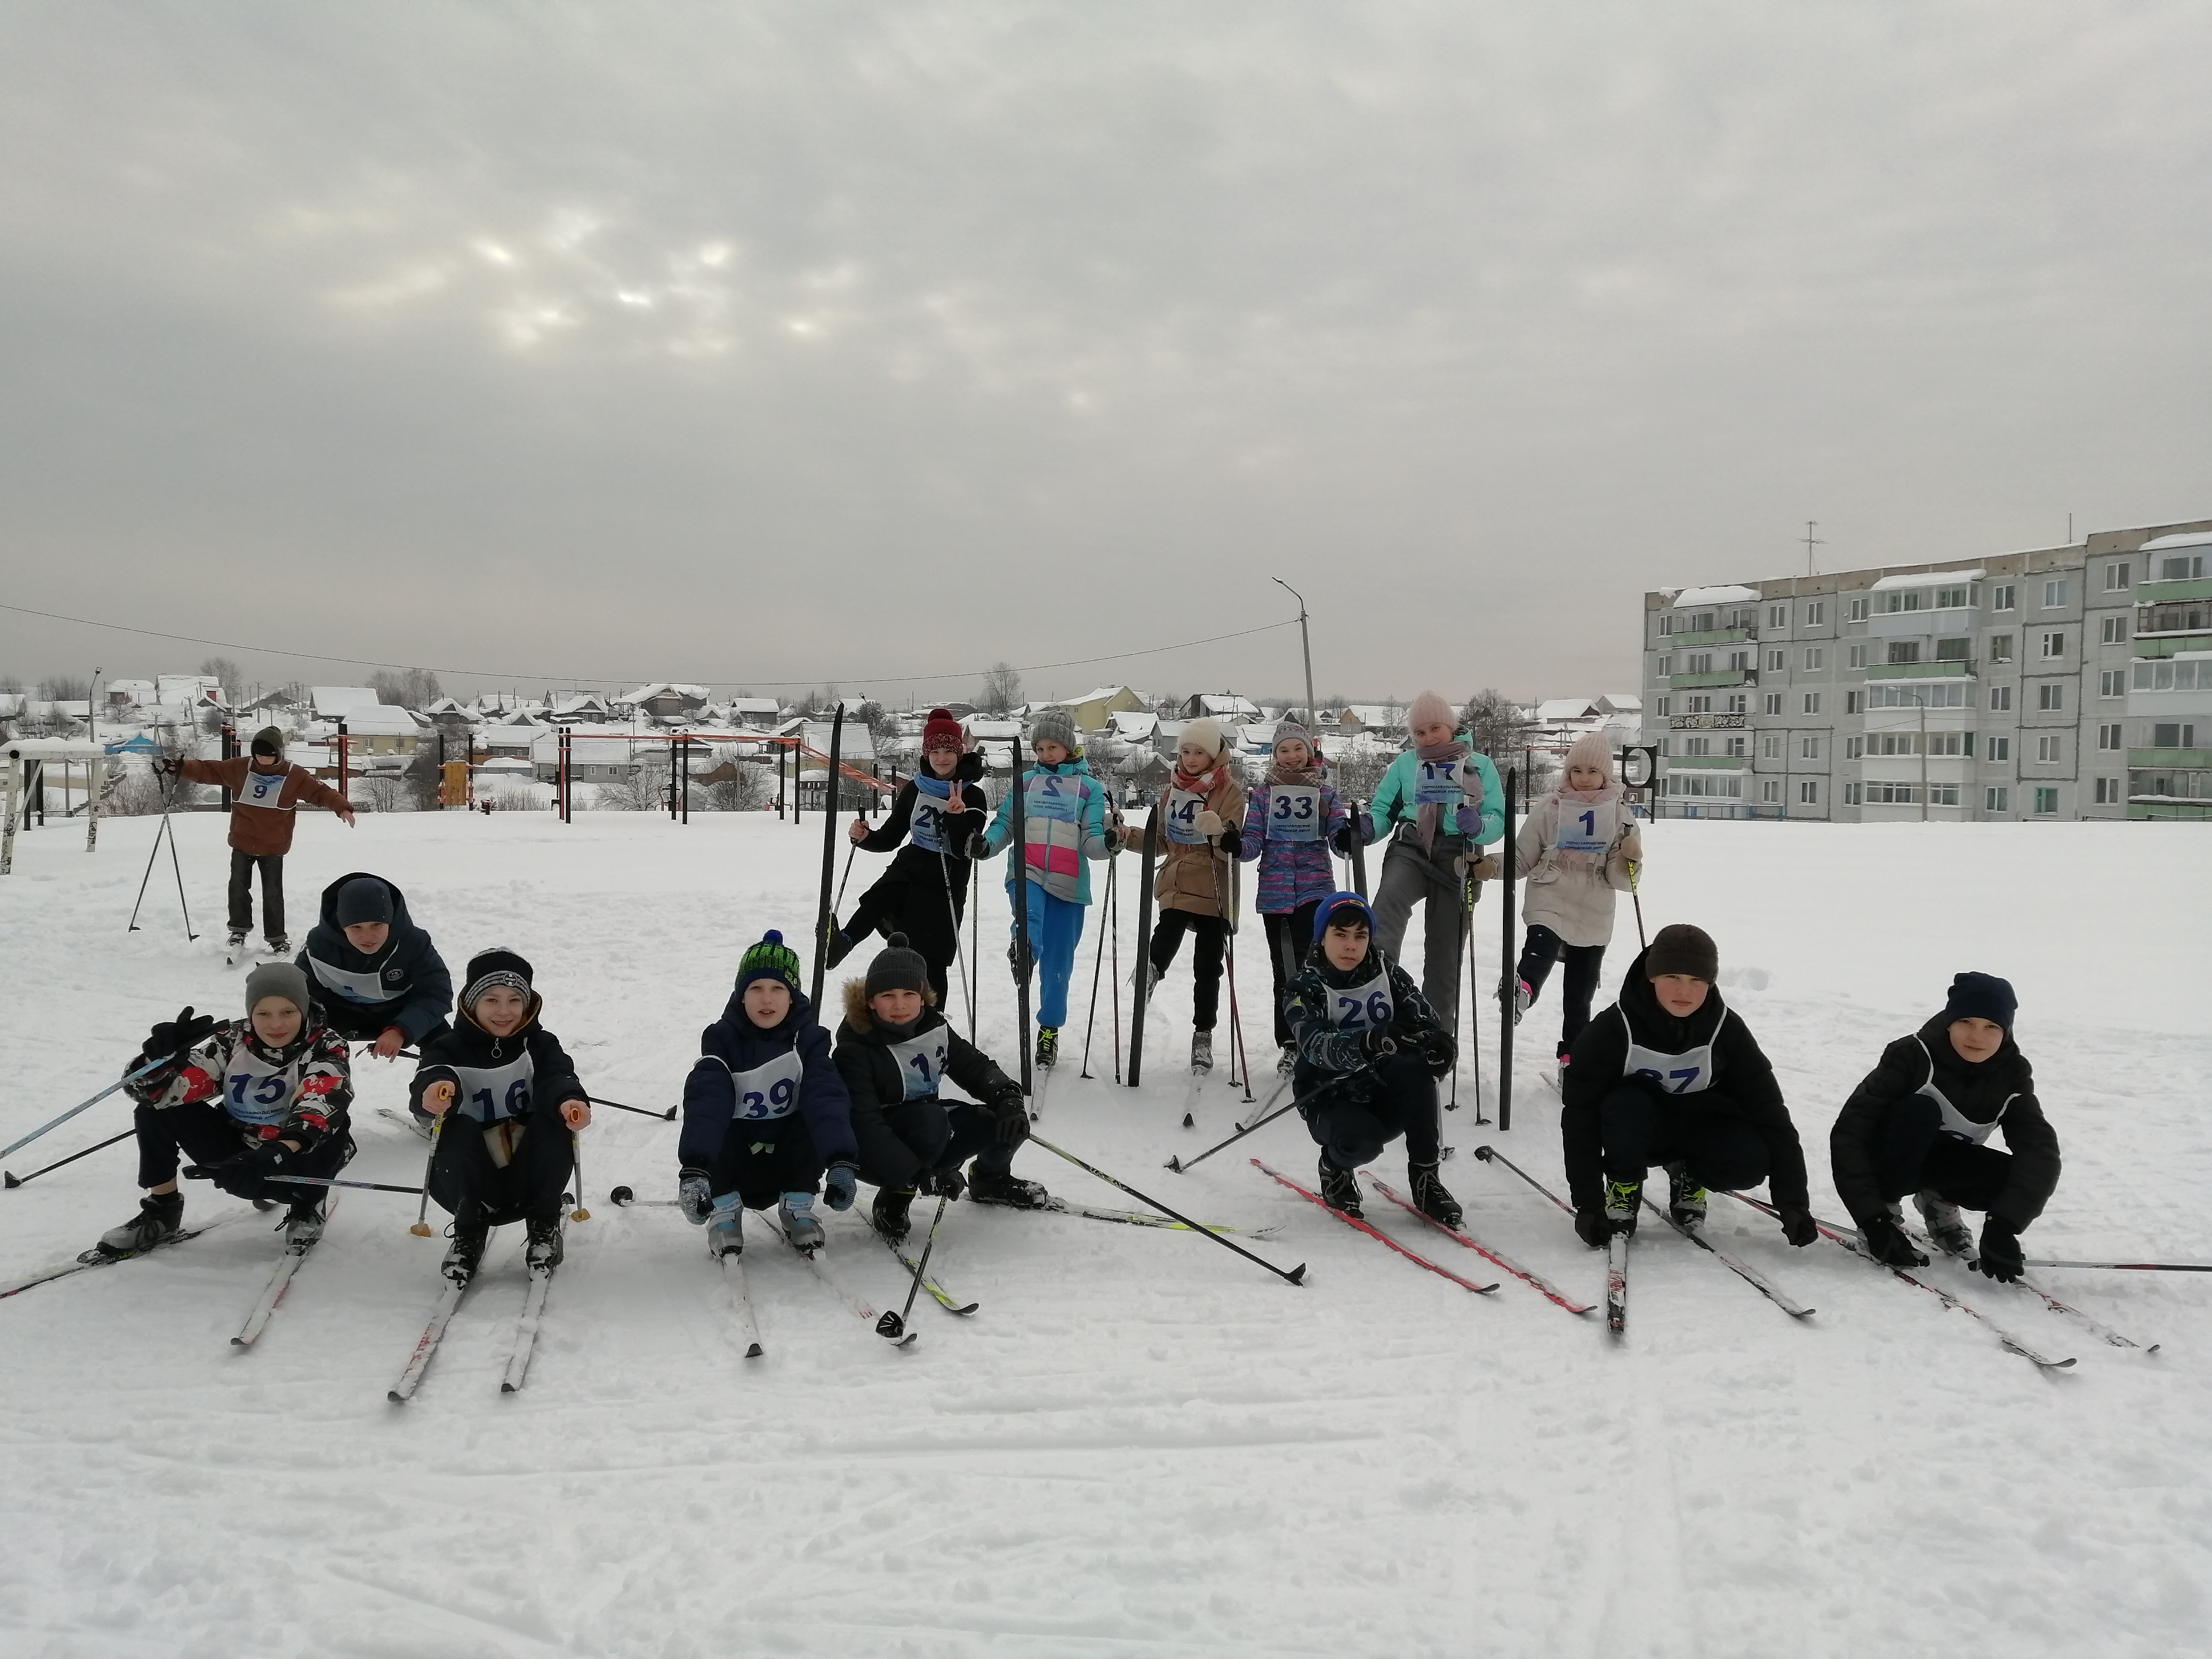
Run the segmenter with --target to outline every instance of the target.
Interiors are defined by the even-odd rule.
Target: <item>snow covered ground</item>
[[[1194,1213],[1281,1231],[1256,1248],[1310,1274],[1297,1289],[1191,1236],[955,1206],[935,1265],[981,1312],[962,1322],[923,1303],[916,1346],[893,1352],[778,1249],[748,1252],[768,1356],[742,1360],[697,1234],[665,1210],[615,1211],[610,1185],[670,1195],[675,1127],[607,1112],[586,1138],[591,1221],[576,1225],[527,1389],[497,1390],[522,1291],[516,1241],[501,1238],[416,1401],[385,1401],[435,1295],[438,1245],[408,1236],[409,1200],[352,1194],[256,1350],[228,1346],[276,1250],[252,1224],[1,1303],[0,1650],[12,1656],[1030,1655],[2161,1655],[2212,1652],[2212,1285],[2194,1276],[2049,1273],[2047,1279],[2161,1353],[2112,1349],[2021,1296],[1932,1269],[2078,1367],[2051,1376],[2001,1349],[1982,1326],[1820,1244],[1793,1253],[1767,1221],[1716,1200],[1717,1230],[1820,1311],[1801,1326],[1664,1230],[1640,1237],[1626,1342],[1510,1280],[1480,1297],[1412,1267],[1225,1154],[1180,1177],[1160,1165],[1228,1132],[1237,1099],[1217,1071],[1185,1132],[1188,975],[1165,985],[1143,1091],[1114,1087],[1103,997],[1090,1082],[1075,1079],[1093,957],[1086,938],[1068,1056],[1041,1132]],[[1956,968],[2008,974],[2068,1170],[2032,1253],[2212,1258],[2203,831],[2190,825],[1795,826],[1663,823],[1650,830],[1647,921],[1698,920],[1720,939],[1726,988],[1779,1064],[1829,1212],[1826,1128],[1882,1044],[1933,1012]],[[549,1013],[596,1093],[668,1104],[745,945],[766,925],[806,932],[821,851],[817,820],[514,814],[304,818],[289,873],[298,932],[325,880],[357,867],[390,875],[453,962],[500,942],[534,960]],[[155,821],[29,833],[0,892],[9,1058],[3,1141],[112,1079],[149,1024],[188,1001],[229,1012],[241,984],[220,962],[222,819],[177,820],[200,942],[188,945],[159,869],[143,932],[124,930]],[[1465,1085],[1445,1172],[1478,1236],[1595,1301],[1601,1267],[1540,1199],[1468,1154],[1485,1139],[1557,1182],[1556,1098],[1524,1073],[1510,1133],[1476,1126]],[[127,1144],[0,1197],[0,1278],[82,1248],[135,1201]],[[358,1177],[417,1180],[422,1145],[374,1109],[403,1099],[401,1070],[362,1061]],[[982,1042],[1012,1062],[1002,896],[986,885]],[[850,1214],[830,1221],[849,1279],[880,1303],[898,1289],[896,1265]],[[118,1097],[8,1161],[20,1173],[125,1127]],[[1016,1166],[1073,1199],[1126,1201],[1039,1149]],[[1265,1077],[1266,972],[1249,931],[1241,999]],[[1255,1136],[1256,1152],[1304,1176],[1311,1151],[1292,1119]],[[1393,1211],[1380,1224],[1462,1271],[1484,1264]],[[1495,977],[1498,912],[1484,905],[1481,977]],[[1549,1003],[1523,1027],[1524,1056],[1548,1053]],[[1121,974],[1134,963],[1134,890],[1121,903]],[[1610,975],[1634,953],[1625,905]],[[195,1187],[194,1216],[231,1203]]]

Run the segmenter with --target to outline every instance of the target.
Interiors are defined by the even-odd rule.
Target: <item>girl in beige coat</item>
[[[1633,866],[1643,860],[1639,833],[1613,779],[1612,757],[1602,735],[1586,732],[1567,752],[1564,785],[1534,804],[1522,824],[1516,842],[1516,866],[1528,878],[1522,909],[1528,930],[1518,964],[1515,1023],[1539,995],[1555,963],[1564,962],[1561,1033],[1557,1052],[1563,1066],[1576,1037],[1586,1024],[1614,923],[1615,892],[1631,888]]]

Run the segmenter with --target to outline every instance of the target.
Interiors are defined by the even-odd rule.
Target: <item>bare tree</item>
[[[88,701],[91,694],[91,684],[88,679],[66,675],[49,677],[40,682],[39,695],[44,700],[51,702]]]
[[[1461,714],[1473,747],[1489,757],[1502,770],[1508,767],[1520,768],[1523,774],[1522,796],[1524,800],[1546,788],[1555,769],[1549,755],[1529,750],[1527,741],[1534,726],[1514,702],[1492,688],[1485,688],[1470,699]]]
[[[211,656],[203,659],[197,671],[201,676],[215,678],[222,690],[224,702],[228,704],[236,702],[246,684],[243,671],[236,661],[225,656]]]
[[[713,810],[732,811],[756,810],[765,805],[773,794],[773,785],[768,769],[754,762],[739,759],[731,763],[731,775],[710,784],[705,793],[708,806]]]
[[[992,714],[1002,716],[1021,703],[1022,684],[1019,673],[1007,662],[1001,660],[991,665],[984,676],[976,700],[977,708]]]
[[[858,718],[865,724],[879,748],[896,739],[900,733],[899,721],[879,701],[870,700],[860,706],[857,712]]]
[[[416,667],[397,672],[380,670],[369,676],[370,687],[376,691],[380,702],[413,709],[426,708],[443,696],[436,673]]]

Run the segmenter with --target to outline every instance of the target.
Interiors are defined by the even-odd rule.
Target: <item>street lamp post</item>
[[[1301,629],[1302,648],[1304,658],[1305,688],[1307,692],[1306,722],[1310,731],[1317,735],[1318,710],[1315,708],[1307,611],[1302,594],[1279,578],[1271,578],[1276,584],[1282,586],[1297,599],[1300,607],[1297,621]]]

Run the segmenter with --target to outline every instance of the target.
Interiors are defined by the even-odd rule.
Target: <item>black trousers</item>
[[[1923,1191],[1932,1191],[1947,1200],[1966,1208],[1986,1211],[1999,1200],[2010,1177],[2010,1154],[1942,1132],[1940,1109],[1933,1101],[1917,1095],[1892,1104],[1886,1112],[1879,1145],[1877,1172],[1880,1195],[1887,1202]]]
[[[1216,1025],[1228,927],[1225,920],[1218,915],[1206,916],[1179,909],[1162,909],[1151,941],[1149,955],[1152,967],[1163,976],[1174,960],[1186,932],[1193,936],[1193,1022],[1195,1030],[1209,1033]]]
[[[1569,1053],[1577,1036],[1588,1023],[1594,995],[1599,985],[1606,946],[1567,946],[1553,930],[1538,923],[1529,926],[1517,966],[1518,976],[1530,987],[1532,1006],[1542,990],[1555,963],[1565,963],[1561,995],[1562,1025],[1557,1054],[1563,1058]]]
[[[771,1206],[783,1193],[816,1193],[825,1167],[802,1116],[794,1111],[781,1119],[732,1121],[708,1168],[711,1189],[717,1196],[736,1192],[746,1207],[758,1210]]]
[[[1430,1164],[1438,1160],[1439,1136],[1437,1085],[1419,1058],[1402,1052],[1390,1056],[1359,1080],[1367,1089],[1364,1099],[1347,1090],[1340,1098],[1326,1093],[1302,1111],[1312,1138],[1336,1168],[1350,1170],[1379,1156],[1388,1143],[1403,1134],[1408,1163]],[[1293,1086],[1302,1094],[1322,1084],[1321,1077],[1301,1064]]]
[[[1285,1010],[1285,990],[1290,980],[1294,977],[1311,943],[1319,900],[1308,902],[1285,915],[1267,915],[1263,917],[1273,974],[1274,1039],[1279,1048],[1289,1045],[1293,1040]]]
[[[446,1113],[431,1160],[428,1194],[461,1225],[497,1226],[527,1218],[551,1218],[560,1214],[562,1195],[574,1169],[573,1135],[556,1110],[535,1114],[521,1124],[521,1133],[504,1167],[498,1165],[486,1143],[484,1127],[456,1109]]]
[[[1014,1149],[998,1143],[996,1117],[981,1106],[968,1103],[948,1103],[932,1097],[905,1102],[884,1110],[884,1123],[916,1157],[925,1171],[953,1170],[973,1157],[973,1174],[1003,1174],[1010,1168]],[[864,1166],[860,1177],[877,1186],[890,1184]]]
[[[1751,1125],[1741,1119],[1695,1107],[1695,1095],[1662,1098],[1637,1084],[1625,1082],[1608,1093],[1601,1105],[1602,1167],[1609,1181],[1640,1182],[1655,1166],[1680,1161],[1692,1183],[1708,1188],[1740,1188],[1758,1186],[1771,1174],[1771,1159],[1765,1142]]]
[[[204,1100],[162,1108],[140,1104],[133,1115],[139,1158],[138,1185],[147,1189],[175,1180],[184,1157],[198,1165],[220,1167],[245,1157],[251,1147],[245,1127],[218,1104]],[[354,1147],[343,1125],[307,1151],[287,1160],[289,1173],[327,1178],[335,1176],[350,1158]],[[311,1189],[266,1181],[255,1190],[238,1191],[237,1196],[266,1198],[285,1202],[313,1194]]]
[[[873,933],[904,933],[910,946],[924,957],[939,1009],[950,1008],[949,974],[959,950],[959,933],[967,894],[964,861],[956,866],[949,859],[941,869],[925,864],[918,872],[898,863],[862,894],[843,932],[857,939]]]
[[[232,848],[228,891],[228,927],[240,934],[250,931],[252,924],[251,877],[258,866],[261,883],[265,938],[272,941],[285,937],[285,909],[282,854],[258,855]]]

